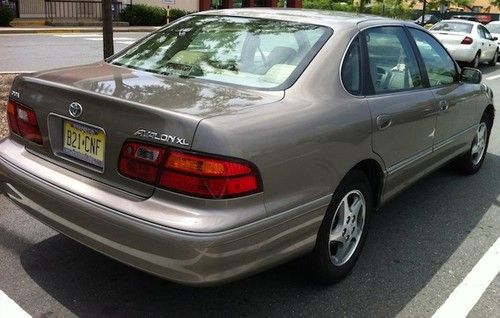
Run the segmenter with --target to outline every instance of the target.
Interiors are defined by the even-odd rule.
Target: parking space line
[[[28,314],[2,291],[0,289],[0,317],[19,318],[23,318],[32,317]]]
[[[497,75],[493,76],[487,77],[484,79],[488,80],[492,80],[495,79],[500,78],[500,75]]]
[[[435,318],[442,318],[455,317],[453,318],[465,317],[479,300],[484,292],[496,276],[500,271],[500,236],[496,241],[483,256],[465,278],[450,295],[443,305],[440,307],[432,317]]]

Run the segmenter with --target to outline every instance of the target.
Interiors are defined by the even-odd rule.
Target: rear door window
[[[368,62],[370,70],[370,75],[374,90],[376,94],[387,93],[397,91],[408,90],[423,87],[423,85],[417,62],[409,41],[402,27],[378,27],[366,30],[364,34],[366,42],[368,54]]]

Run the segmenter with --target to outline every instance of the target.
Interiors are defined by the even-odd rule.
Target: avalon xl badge
[[[82,105],[76,102],[72,102],[69,107],[69,111],[70,115],[76,118],[80,116],[82,114],[83,110]]]

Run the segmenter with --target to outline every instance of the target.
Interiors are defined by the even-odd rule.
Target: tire
[[[496,65],[498,58],[498,51],[499,50],[495,51],[495,53],[491,61],[489,61],[489,65],[492,66],[496,66]]]
[[[480,52],[478,51],[475,56],[471,63],[470,62],[470,67],[474,68],[478,68],[479,67],[480,57]]]
[[[373,207],[373,198],[371,186],[366,175],[361,171],[353,170],[344,178],[333,195],[332,201],[326,213],[317,236],[314,251],[307,257],[313,279],[321,284],[331,284],[339,281],[348,275],[353,268],[359,256],[365,241],[369,225],[370,217]],[[343,209],[349,207],[348,211]]]
[[[489,140],[492,124],[492,120],[488,113],[484,113],[480,122],[476,130],[476,134],[471,144],[471,149],[461,156],[456,160],[456,166],[459,171],[465,174],[470,175],[477,173],[480,169],[486,157]]]

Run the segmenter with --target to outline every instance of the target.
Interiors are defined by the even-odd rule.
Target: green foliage
[[[328,10],[343,11],[354,12],[358,10],[358,8],[350,1],[343,2],[332,0],[304,0],[303,3],[303,7],[305,8],[316,9]]]
[[[9,24],[14,18],[14,13],[11,7],[6,5],[0,5],[0,26],[9,26]]]
[[[170,9],[170,22],[175,21],[175,20],[184,16],[190,13],[190,12],[185,11],[180,9],[174,8],[175,9]]]
[[[375,3],[371,7],[371,13],[377,15],[391,17],[401,19],[410,19],[412,14],[412,7],[408,6],[401,0],[386,0],[384,1],[379,1]]]
[[[161,7],[152,6],[146,5],[128,5],[122,10],[121,15],[121,19],[126,22],[128,22],[132,26],[159,26],[164,25],[167,21],[167,10]],[[171,22],[189,13],[179,9],[170,9],[170,22]]]

